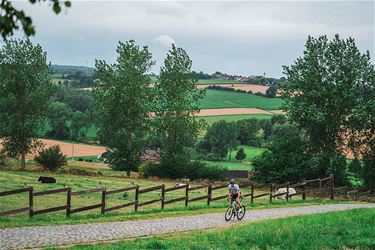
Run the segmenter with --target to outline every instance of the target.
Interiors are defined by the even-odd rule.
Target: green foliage
[[[34,157],[35,162],[39,165],[43,167],[45,169],[51,171],[56,171],[61,168],[65,165],[67,164],[66,156],[62,153],[59,145],[55,145],[50,147],[46,149],[41,150],[38,155]]]
[[[6,156],[6,152],[5,149],[1,149],[0,152],[0,166],[5,165]]]
[[[243,148],[241,148],[237,151],[236,158],[235,156],[236,160],[241,161],[245,159],[246,158],[246,154]]]
[[[56,102],[55,102],[48,106],[49,112],[48,116],[51,126],[51,130],[46,134],[50,137],[57,139],[69,139],[70,137],[70,129],[67,122],[71,119],[72,113],[72,111],[69,106],[64,103]]]
[[[263,138],[266,142],[269,139],[272,133],[272,124],[270,120],[271,119],[263,119],[259,121],[260,127],[263,130],[264,138]]]
[[[363,160],[364,164],[362,172],[362,177],[364,181],[364,187],[368,188],[375,189],[375,159],[374,155],[366,154],[368,155],[365,155]]]
[[[131,171],[136,171],[140,163],[140,156],[145,144],[145,137],[149,127],[148,120],[150,109],[150,99],[151,91],[149,87],[150,79],[147,73],[154,64],[151,54],[147,47],[140,48],[133,40],[124,43],[120,42],[116,51],[118,53],[117,62],[114,64],[108,64],[104,61],[100,60],[96,60],[96,75],[103,83],[94,90],[94,93],[98,108],[100,134],[105,138],[106,146],[112,151],[109,155],[108,161],[112,168],[116,170],[126,170],[129,176]]]
[[[17,157],[21,155],[22,167],[25,167],[25,155],[38,147],[37,133],[43,125],[43,118],[46,114],[48,101],[52,93],[53,87],[51,83],[51,74],[49,66],[47,63],[46,54],[42,49],[40,45],[33,45],[30,40],[11,40],[5,42],[3,46],[0,50],[0,137],[3,137],[3,144],[7,152],[10,157]]]
[[[276,114],[272,116],[271,119],[271,124],[274,125],[284,125],[287,121],[287,119],[285,115],[281,114]]]
[[[250,119],[242,120],[238,121],[236,126],[239,128],[238,140],[239,140],[241,144],[246,145],[255,146],[259,146],[260,144],[260,138],[257,136],[260,129],[260,124],[258,119],[256,118],[252,118]]]
[[[202,179],[221,180],[225,178],[226,174],[226,168],[215,166],[209,166],[205,163],[200,161],[192,161],[188,155],[184,154],[179,154],[168,158],[163,159],[160,164],[152,163],[145,164],[140,167],[140,172],[143,177],[155,176],[163,178],[170,178],[174,179],[179,178],[188,178],[193,180]]]
[[[277,93],[277,86],[274,84],[272,84],[266,91],[266,92],[265,96],[269,98],[275,98]]]
[[[363,137],[363,134],[354,132],[366,131],[365,127],[371,123],[369,113],[372,108],[366,108],[375,95],[375,71],[370,59],[369,53],[361,54],[352,38],[343,41],[337,34],[330,42],[325,35],[318,38],[308,37],[303,57],[298,58],[292,66],[284,66],[284,72],[288,78],[288,83],[281,86],[284,99],[283,109],[287,112],[289,121],[296,123],[305,130],[309,138],[310,150],[333,157],[342,155],[345,149],[346,141],[349,135],[349,148],[355,152],[359,152],[363,145],[363,140],[372,137]]]
[[[196,81],[192,76],[191,68],[192,62],[185,51],[172,45],[162,68],[159,76],[154,88],[155,93],[154,106],[155,117],[153,121],[154,129],[161,147],[161,157],[164,159],[183,153],[185,147],[193,146],[200,130],[204,124],[203,120],[198,120],[194,117],[199,111],[199,101],[203,97],[205,92],[196,88]]]
[[[361,161],[356,158],[352,160],[348,165],[348,170],[356,176],[357,176],[357,177],[361,175],[362,171],[362,166]]]
[[[26,36],[35,35],[35,29],[32,23],[32,20],[30,16],[27,16],[23,10],[19,10],[15,8],[10,0],[2,0],[0,3],[0,14],[1,12],[0,21],[0,35],[5,39],[8,37],[13,35],[15,30],[19,30],[19,25],[21,24],[24,32]],[[70,7],[72,2],[68,1],[52,0],[47,0],[49,2],[51,3],[53,12],[59,14],[61,10],[62,3],[64,3],[65,7]],[[42,2],[46,1],[46,0],[29,0],[30,4],[34,4],[37,2]]]
[[[229,123],[223,120],[212,124],[208,129],[206,134],[203,139],[198,145],[198,149],[202,150],[202,149],[212,153],[217,157],[221,159],[227,156],[227,153],[232,151],[236,149],[239,144],[238,138],[239,130],[235,123]],[[230,154],[229,157],[230,159]]]

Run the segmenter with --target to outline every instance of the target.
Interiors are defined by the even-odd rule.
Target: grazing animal
[[[52,177],[50,177],[40,176],[38,180],[39,182],[44,183],[56,183],[56,179]]]
[[[280,188],[276,191],[275,195],[287,192],[287,188]],[[289,195],[296,194],[296,192],[294,188],[289,188]],[[286,199],[286,194],[284,194],[282,195],[275,197],[278,199]],[[291,199],[293,199],[293,196],[290,196],[292,197],[288,197]]]

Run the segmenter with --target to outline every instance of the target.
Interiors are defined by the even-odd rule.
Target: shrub
[[[35,156],[34,160],[35,160],[38,165],[42,166],[45,170],[55,171],[67,164],[66,156],[62,154],[61,150],[59,145],[56,145],[49,148],[39,151],[39,155]]]
[[[356,177],[357,175],[357,177],[361,175],[362,166],[361,161],[356,158],[354,159],[349,163],[348,168],[351,173],[353,173]]]
[[[375,157],[368,154],[364,156],[363,161],[364,165],[362,171],[362,177],[364,181],[364,186],[367,188],[375,189]]]
[[[334,181],[335,185],[343,186],[349,184],[348,180],[347,171],[347,165],[345,157],[337,157],[332,159],[331,158],[330,166],[329,164],[327,175],[332,174],[334,175]]]
[[[237,153],[235,158],[237,158],[235,159],[241,161],[246,158],[246,154],[243,148],[240,148]]]
[[[0,152],[0,166],[1,166],[5,165],[6,153],[5,149],[1,149]]]
[[[284,125],[286,123],[287,119],[285,115],[281,114],[276,114],[272,116],[271,121],[272,125],[278,124],[279,125]]]
[[[143,177],[147,178],[151,176],[154,176],[162,178],[178,178],[201,179],[205,179],[220,180],[225,178],[226,172],[226,168],[215,166],[209,166],[205,163],[201,161],[190,161],[186,155],[176,155],[176,156],[165,159],[159,164],[151,162],[141,165],[139,171]]]

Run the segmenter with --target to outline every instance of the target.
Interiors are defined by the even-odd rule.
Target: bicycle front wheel
[[[231,206],[229,206],[225,214],[225,220],[227,221],[231,220],[232,217],[234,213],[233,212],[233,207]]]
[[[246,207],[242,205],[238,211],[237,212],[237,218],[238,220],[242,220],[244,218],[246,210]]]

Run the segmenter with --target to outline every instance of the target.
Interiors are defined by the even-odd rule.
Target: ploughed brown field
[[[105,147],[99,146],[90,145],[82,144],[72,144],[72,143],[53,140],[45,139],[41,139],[45,146],[45,148],[48,148],[55,145],[59,145],[63,153],[64,154],[68,157],[73,157],[92,156],[96,156],[106,151]],[[32,158],[36,153],[34,153],[29,155],[28,154],[28,158]],[[2,149],[2,145],[0,144],[0,149]],[[1,139],[0,142],[1,143]]]

